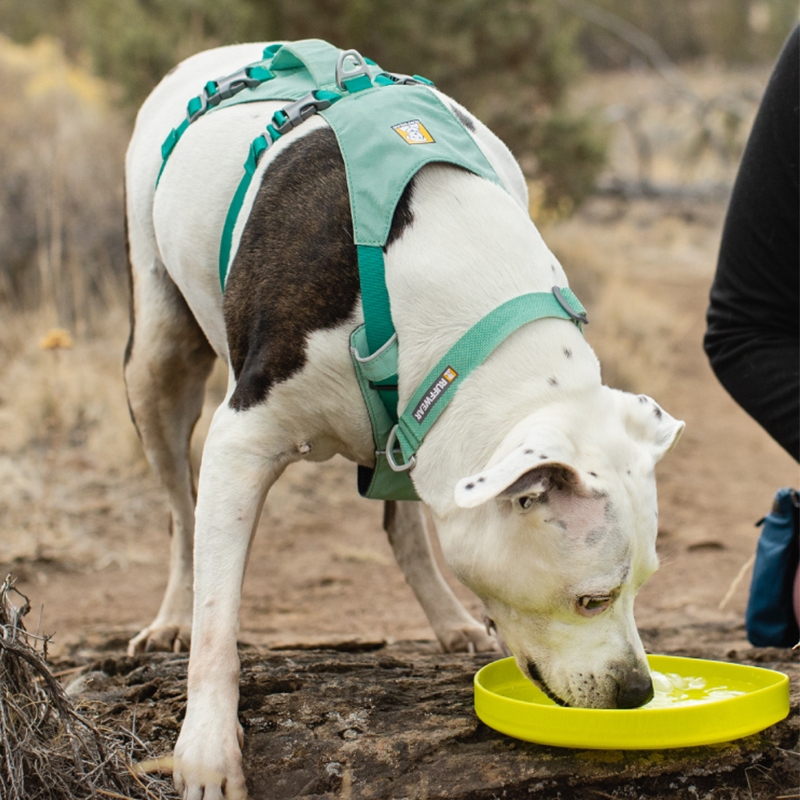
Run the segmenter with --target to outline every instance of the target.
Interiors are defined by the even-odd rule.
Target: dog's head
[[[656,569],[657,508],[654,466],[676,443],[684,427],[649,398],[603,388],[603,402],[589,415],[578,413],[536,414],[514,427],[483,470],[459,482],[455,489],[456,511],[438,520],[446,559],[461,580],[478,595],[514,655],[521,670],[557,702],[570,706],[604,708],[638,707],[653,696],[649,672],[633,616],[634,595]]]

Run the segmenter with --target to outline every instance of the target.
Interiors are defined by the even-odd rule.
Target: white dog
[[[259,60],[264,44],[226,47],[200,54],[182,63],[156,88],[139,113],[126,164],[127,214],[133,286],[133,320],[125,371],[130,408],[150,462],[169,495],[173,531],[168,589],[156,619],[131,642],[131,651],[179,647],[191,638],[187,713],[175,751],[175,785],[193,800],[241,796],[245,793],[240,750],[237,638],[240,592],[250,544],[267,491],[288,464],[302,459],[322,461],[337,453],[366,466],[375,460],[371,428],[349,356],[349,333],[363,321],[343,163],[328,123],[316,115],[269,147],[256,172],[234,240],[232,266],[223,301],[217,263],[223,223],[242,171],[243,155],[280,103],[241,104],[210,114],[189,126],[154,189],[161,164],[160,144],[191,96],[208,80]],[[649,399],[602,386],[597,359],[575,324],[545,318],[519,328],[470,375],[418,451],[411,479],[436,524],[445,559],[456,575],[480,597],[524,672],[560,704],[602,708],[639,706],[653,693],[647,665],[633,617],[634,594],[657,568],[655,464],[676,442],[684,426]],[[425,166],[399,205],[385,254],[386,278],[398,341],[400,407],[458,337],[480,318],[514,296],[568,285],[565,275],[528,216],[525,179],[504,144],[452,101],[442,98],[457,112],[506,187],[444,164]],[[497,644],[450,593],[432,559],[420,503],[387,503],[386,527],[398,562],[445,650],[492,650]],[[190,436],[201,409],[204,384],[216,356],[230,364],[228,394],[214,415],[203,453],[196,504],[188,457]]]

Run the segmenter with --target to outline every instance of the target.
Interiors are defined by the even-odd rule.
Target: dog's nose
[[[649,674],[645,672],[633,672],[622,682],[618,683],[617,704],[617,708],[622,709],[630,709],[637,708],[649,702],[654,697],[654,691],[652,682]]]

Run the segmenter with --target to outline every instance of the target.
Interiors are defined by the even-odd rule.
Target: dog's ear
[[[585,488],[579,472],[574,465],[575,448],[565,434],[554,428],[538,427],[527,435],[523,443],[504,457],[475,475],[461,480],[456,486],[454,496],[456,504],[463,508],[474,508],[492,499],[514,498],[525,495],[533,498],[545,494],[552,486],[567,487],[579,492]]]
[[[685,422],[675,419],[660,407],[653,399],[646,395],[634,395],[624,392],[618,392],[618,398],[622,405],[623,418],[627,432],[633,440],[644,446],[652,454],[654,462],[658,462],[669,451],[675,447],[685,427]]]

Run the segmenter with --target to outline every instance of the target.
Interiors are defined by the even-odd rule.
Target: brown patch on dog
[[[224,312],[231,362],[238,383],[229,406],[242,411],[266,399],[272,386],[301,370],[306,360],[306,339],[313,331],[333,328],[350,318],[359,296],[360,288],[345,167],[334,132],[326,128],[311,132],[279,155],[266,171],[231,267],[224,298]],[[395,211],[388,243],[399,237],[413,219],[409,205],[413,189],[409,183]]]

